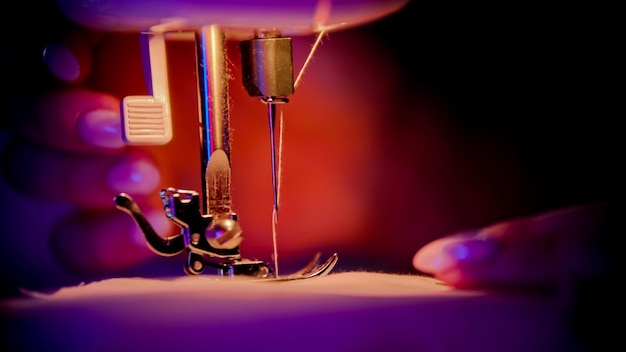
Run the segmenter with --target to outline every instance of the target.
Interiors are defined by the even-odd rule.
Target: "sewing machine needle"
[[[268,115],[270,134],[271,157],[272,177],[273,199],[274,212],[278,212],[278,196],[277,173],[276,155],[275,134],[276,110],[276,104],[270,100],[267,104],[268,108]]]

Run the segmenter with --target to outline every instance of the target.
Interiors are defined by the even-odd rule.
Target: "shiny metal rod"
[[[207,173],[210,157],[218,149],[225,151],[229,164],[230,160],[230,144],[228,79],[226,65],[225,35],[217,25],[209,25],[201,28],[196,34],[198,74],[200,121],[202,195],[202,207],[205,214],[211,212],[210,205],[210,188],[213,186],[208,184],[210,177]],[[230,199],[230,188],[228,185],[220,191],[221,196]]]

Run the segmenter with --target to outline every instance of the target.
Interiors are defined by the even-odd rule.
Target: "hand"
[[[609,224],[609,205],[605,203],[587,205],[565,208],[534,216],[504,221],[484,228],[457,233],[431,242],[419,250],[414,257],[413,263],[416,268],[454,286],[468,288],[543,290],[568,289],[584,281],[599,277],[614,269],[615,261],[600,244],[606,238]]]
[[[95,55],[97,49],[111,41],[105,34],[72,27],[57,19],[58,26],[49,28],[64,28],[62,33],[46,33],[41,36],[47,40],[43,57],[47,72],[40,70],[42,62],[34,62],[30,55],[38,47],[37,42],[15,43],[20,49],[22,45],[29,50],[15,50],[20,56],[11,75],[11,110],[4,122],[2,154],[2,189],[6,207],[3,211],[2,221],[4,230],[3,263],[11,268],[7,288],[13,283],[35,288],[74,281],[76,276],[81,279],[134,266],[152,256],[131,219],[113,208],[112,197],[123,190],[134,194],[139,202],[146,205],[146,212],[157,231],[172,231],[172,226],[148,200],[160,188],[161,176],[153,151],[125,147],[120,134],[119,99],[115,94],[101,92],[93,81],[104,58]]]

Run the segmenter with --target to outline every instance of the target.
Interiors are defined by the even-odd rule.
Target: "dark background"
[[[621,165],[623,161],[623,135],[620,120],[624,115],[621,100],[620,50],[615,9],[568,4],[564,6],[546,3],[501,4],[496,6],[434,4],[430,2],[412,1],[403,10],[369,26],[373,35],[386,42],[416,86],[421,86],[445,96],[461,124],[467,129],[490,130],[509,140],[538,184],[538,210],[599,200],[616,199],[621,188]]]
[[[606,275],[580,285],[577,292],[578,304],[570,317],[576,332],[592,349],[604,350],[619,334],[614,327],[601,322],[603,314],[614,314],[620,318],[624,312],[623,297],[610,287],[625,278],[622,249],[624,245],[623,201],[624,132],[621,121],[624,117],[623,90],[623,36],[618,28],[621,21],[616,19],[617,9],[601,5],[536,3],[508,3],[481,7],[473,2],[462,6],[449,4],[434,5],[430,2],[413,1],[401,11],[370,26],[373,34],[386,42],[416,86],[421,86],[443,95],[455,111],[457,122],[465,128],[496,133],[507,139],[521,158],[526,171],[533,177],[535,203],[528,208],[528,213],[589,202],[608,201],[613,205],[605,231],[596,238],[615,259]]]

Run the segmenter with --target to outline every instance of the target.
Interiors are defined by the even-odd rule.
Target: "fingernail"
[[[419,270],[426,273],[436,273],[446,271],[460,265],[475,263],[489,262],[492,258],[496,256],[500,248],[496,241],[489,239],[478,239],[462,234],[439,239],[428,244],[419,250],[413,258],[414,267]]]
[[[499,250],[499,246],[496,241],[489,239],[480,239],[474,238],[450,243],[444,246],[442,250],[442,255],[451,257],[450,258],[454,261],[461,263],[486,263],[493,259]]]
[[[144,159],[127,160],[115,166],[108,172],[107,179],[110,188],[114,191],[119,193],[124,192],[132,194],[149,194],[154,191],[160,182],[160,175],[158,170],[154,164]]]
[[[454,243],[461,240],[456,236],[442,238],[429,243],[417,251],[413,259],[413,264],[415,268],[423,272],[434,274],[452,267],[457,262],[454,258],[443,251],[443,248],[451,243]]]
[[[80,75],[80,65],[78,59],[70,49],[64,45],[56,43],[53,43],[48,45],[44,48],[43,55],[44,62],[49,71],[55,76],[60,79],[67,82],[72,82],[78,79]]]
[[[78,132],[85,141],[95,146],[106,148],[120,148],[125,145],[122,138],[120,112],[106,109],[97,109],[85,113],[80,116],[77,122]]]

